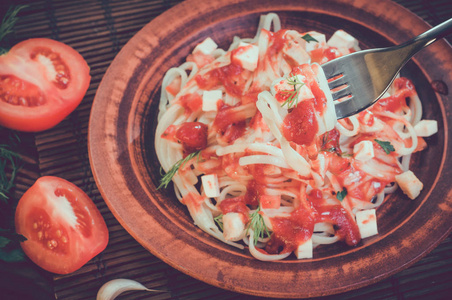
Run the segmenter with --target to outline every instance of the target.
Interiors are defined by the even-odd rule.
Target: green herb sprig
[[[18,141],[20,141],[15,133],[9,132],[9,144],[0,144],[0,216],[1,220],[0,231],[0,260],[8,262],[24,261],[25,256],[19,244],[27,239],[23,236],[18,234],[14,231],[14,224],[13,219],[16,203],[10,196],[11,190],[14,186],[14,182],[18,171],[20,167],[20,156],[14,150]]]
[[[317,40],[309,34],[306,34],[302,36],[302,40],[303,39],[309,43],[310,42],[318,42],[318,40]]]
[[[160,183],[160,184],[157,189],[163,188],[167,188],[168,184],[172,181],[172,179],[179,169],[184,166],[187,162],[196,157],[199,161],[201,150],[199,150],[192,153],[191,153],[184,158],[177,161],[165,175],[161,178]]]
[[[221,230],[222,231],[224,230],[222,218],[223,218],[223,214],[220,214],[220,215],[214,218],[214,220],[217,224],[218,226]]]
[[[251,214],[250,219],[249,225],[248,225],[246,233],[248,234],[248,233],[251,228],[254,232],[254,236],[253,240],[255,246],[260,238],[263,238],[270,237],[270,232],[267,227],[264,221],[263,216],[259,213],[260,209],[259,207],[258,209]]]
[[[347,195],[347,191],[345,187],[344,187],[342,191],[338,192],[337,192],[336,196],[338,200],[342,202]]]
[[[0,26],[0,42],[3,41],[6,36],[14,32],[14,27],[17,21],[18,21],[18,17],[17,16],[20,11],[25,8],[29,6],[27,5],[19,5],[17,6],[10,6],[8,10],[3,18],[2,24]],[[8,52],[8,49],[4,48],[5,47],[0,47],[0,55],[4,54]]]
[[[284,107],[286,104],[288,109],[292,108],[292,107],[295,103],[295,107],[298,102],[297,103],[299,92],[300,94],[301,87],[305,85],[297,76],[294,76],[287,78],[287,83],[292,86],[293,86],[293,90],[289,90],[281,91],[280,93],[289,95],[288,96],[288,97],[281,106]]]
[[[386,154],[390,154],[390,153],[395,151],[395,149],[392,144],[388,141],[383,141],[376,139],[374,139],[375,142],[380,145],[385,152]]]
[[[9,145],[4,144],[0,144],[0,200],[7,205],[9,197],[8,194],[10,190],[14,185],[14,180],[19,167],[16,162],[16,161],[20,156],[12,150]],[[8,178],[6,172],[8,165],[11,165],[11,175],[9,179]]]

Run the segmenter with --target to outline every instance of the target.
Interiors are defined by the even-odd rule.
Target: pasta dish
[[[165,174],[159,188],[166,188],[171,181],[177,197],[187,208],[196,225],[204,231],[227,244],[243,249],[248,248],[252,256],[260,260],[267,261],[284,259],[293,253],[299,259],[313,258],[313,249],[320,245],[343,242],[350,246],[357,246],[362,239],[378,234],[376,209],[385,201],[385,195],[400,188],[408,199],[416,199],[424,186],[409,168],[411,154],[427,148],[425,138],[437,132],[437,122],[433,120],[422,120],[422,107],[413,84],[408,78],[398,77],[383,97],[370,108],[346,119],[337,120],[332,95],[320,64],[360,49],[357,40],[343,30],[338,30],[328,40],[324,34],[314,31],[304,32],[282,29],[277,15],[272,13],[261,17],[256,36],[252,38],[234,38],[228,50],[220,49],[210,37],[197,45],[181,66],[169,70],[163,79],[155,141],[155,150]]]

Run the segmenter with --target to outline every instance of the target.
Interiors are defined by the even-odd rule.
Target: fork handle
[[[398,46],[397,48],[406,48],[404,47],[411,48],[410,56],[412,56],[425,47],[442,38],[448,36],[446,35],[452,34],[452,18],[434,27],[412,39]]]

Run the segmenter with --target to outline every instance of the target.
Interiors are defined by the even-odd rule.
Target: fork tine
[[[354,97],[352,94],[350,98],[346,100],[341,102],[337,101],[335,101],[335,107],[337,118],[340,119],[348,117],[357,113],[358,113],[366,108],[359,105],[361,104],[356,102],[358,101],[354,101]]]
[[[335,91],[331,91],[332,93],[333,100],[338,100],[344,97],[352,94],[351,91],[350,87],[348,84],[347,86],[339,90]]]
[[[334,89],[341,86],[345,84],[347,84],[347,78],[343,73],[342,76],[334,79],[334,80],[328,82],[328,85],[330,89]]]

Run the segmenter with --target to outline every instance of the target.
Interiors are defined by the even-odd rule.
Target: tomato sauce
[[[235,97],[239,97],[242,96],[244,87],[244,82],[241,81],[240,74],[245,71],[240,64],[232,63],[231,64],[211,70],[205,74],[196,76],[195,79],[199,87],[204,90],[209,90],[213,89],[218,86],[223,85],[227,93]]]
[[[185,114],[188,115],[194,112],[201,110],[202,106],[202,97],[197,93],[189,93],[191,94],[186,94],[182,96],[181,96],[179,100],[181,105],[183,106],[185,110]]]
[[[230,143],[240,137],[245,133],[246,129],[246,116],[243,115],[234,110],[235,106],[231,106],[227,105],[222,102],[219,102],[218,107],[218,111],[213,123],[213,128],[220,134],[225,138],[226,142]]]
[[[320,64],[325,63],[334,59],[340,56],[340,54],[337,49],[337,48],[333,47],[329,47],[327,48],[321,48],[315,49],[310,52],[311,59],[311,63],[318,63]]]
[[[283,136],[289,141],[291,141],[299,145],[309,145],[313,142],[316,135],[318,131],[318,125],[315,114],[314,108],[314,104],[312,100],[307,100],[299,103],[285,118],[283,122],[282,129]]]
[[[346,244],[350,246],[355,246],[360,242],[361,238],[358,227],[353,218],[341,205],[332,205],[328,206],[315,207],[319,214],[319,222],[329,222],[336,225],[338,228],[335,233],[337,234],[341,240],[345,240]]]
[[[389,96],[389,97],[378,100],[372,108],[372,110],[383,111],[397,112],[407,107],[406,98],[413,96],[416,92],[413,83],[409,79],[402,77],[395,79],[393,85],[396,91],[393,95]]]
[[[311,238],[317,218],[317,215],[315,211],[309,211],[301,207],[292,212],[288,218],[278,217],[271,218],[271,221],[273,229],[273,233],[270,240],[267,244],[265,249],[269,254],[285,253],[294,251],[300,245]]]
[[[225,199],[220,203],[219,207],[223,214],[224,215],[232,212],[241,214],[242,218],[242,219],[246,224],[249,220],[249,209],[246,205],[245,201],[246,201],[244,196],[241,196],[237,197]]]
[[[342,152],[339,145],[340,134],[338,130],[335,128],[323,134],[319,139],[320,145],[319,147],[320,151],[335,152],[339,154],[343,153]]]

